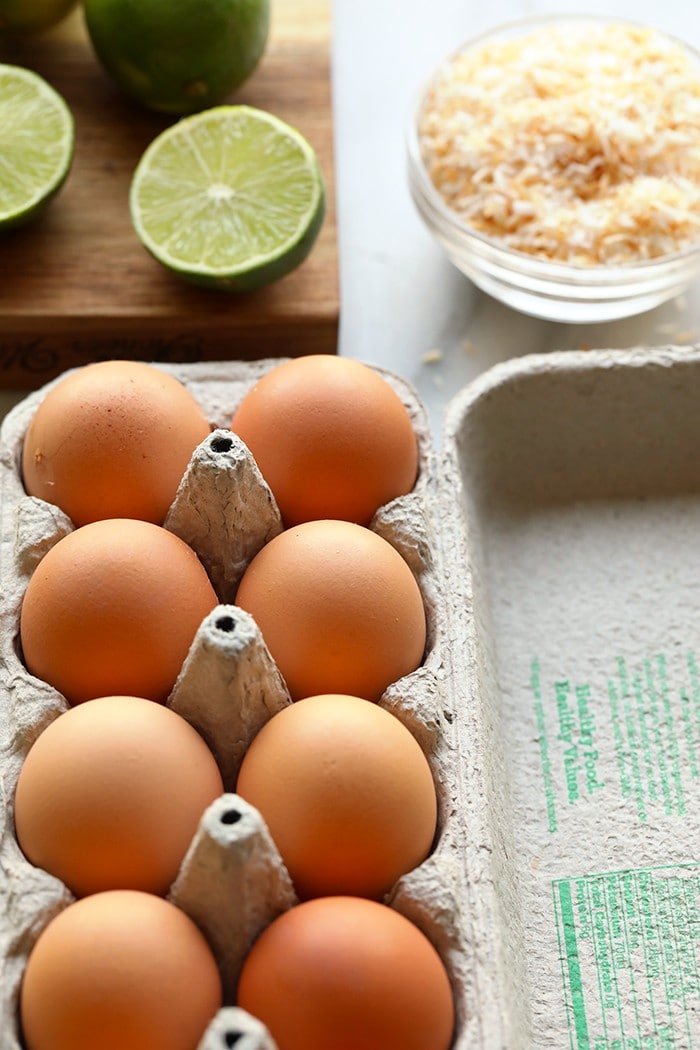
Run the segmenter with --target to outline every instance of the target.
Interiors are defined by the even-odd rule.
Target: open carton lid
[[[406,382],[385,372],[412,413],[422,455],[416,491],[381,509],[371,525],[399,548],[421,583],[428,616],[428,645],[423,666],[389,688],[380,702],[409,724],[432,763],[440,800],[440,829],[431,858],[397,883],[388,901],[428,933],[449,967],[457,1006],[456,1048],[691,1046],[700,1023],[697,965],[699,873],[700,674],[695,622],[700,612],[693,571],[700,541],[700,351],[673,348],[572,352],[524,357],[492,369],[457,395],[446,414],[442,452],[432,450],[424,409]],[[61,710],[63,699],[24,672],[16,648],[16,617],[32,559],[67,523],[22,495],[17,450],[40,390],[6,417],[0,444],[3,601],[0,644],[3,702],[0,726],[6,820],[0,841],[1,865],[10,872],[0,924],[2,1031],[13,1032],[17,990],[27,952],[48,919],[71,899],[64,886],[27,864],[13,839],[12,794],[21,759],[39,727]],[[186,859],[171,896],[204,927],[219,951],[240,919],[253,937],[246,915],[227,913],[223,930],[221,905],[240,879],[241,839],[251,822],[238,821],[226,839],[210,813],[192,846],[199,860],[206,854],[218,873],[223,850],[230,883],[215,887]],[[214,683],[233,678],[220,662],[237,659],[228,636],[204,663],[196,640],[170,703],[210,729],[235,706],[235,693]],[[168,366],[205,406],[213,426],[222,427],[247,388],[274,362]],[[291,900],[274,848],[258,861],[262,899],[248,904],[260,919]],[[171,512],[170,526],[216,561],[217,537],[193,536],[184,498]],[[210,711],[189,706],[204,673],[218,701]],[[263,654],[257,688],[286,701]],[[230,1015],[223,1010],[201,1047],[220,1047]],[[220,961],[233,986],[243,947],[240,941]],[[230,780],[240,757],[223,744]],[[7,1034],[5,1046],[17,1050],[17,1037]],[[212,623],[202,628],[212,642]]]
[[[517,1047],[691,1047],[700,1032],[700,1005],[697,967],[700,854],[697,817],[700,799],[700,606],[696,574],[700,543],[700,355],[694,348],[540,354],[497,366],[459,394],[447,412],[444,460],[440,476],[447,541],[441,545],[450,580],[450,676],[467,711],[456,711],[465,802],[464,852],[475,983],[467,1045]]]

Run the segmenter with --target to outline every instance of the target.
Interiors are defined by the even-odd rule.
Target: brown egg
[[[61,507],[77,526],[105,518],[137,518],[161,524],[165,518],[195,447],[209,435],[211,427],[196,400],[178,380],[160,369],[141,362],[111,361],[90,364],[67,375],[49,390],[33,416],[24,441],[22,470],[26,492]]]
[[[388,685],[415,669],[421,663],[426,639],[426,621],[420,588],[407,563],[387,541],[363,526],[354,523],[322,520],[305,523],[280,533],[256,555],[244,573],[236,597],[236,603],[253,616],[294,700],[331,691],[376,701]]]
[[[279,365],[259,379],[243,399],[232,420],[232,428],[248,446],[273,493],[286,526],[314,519],[335,518],[367,524],[381,505],[413,489],[418,469],[418,451],[416,437],[408,411],[396,392],[378,372],[359,361],[328,355],[307,355]]]
[[[158,525],[129,519],[111,519],[89,524],[63,537],[42,559],[30,579],[22,604],[20,630],[22,650],[29,672],[56,687],[71,704],[106,695],[131,695],[159,701],[167,699],[201,621],[216,605],[218,600],[202,565],[190,546]]]
[[[239,775],[236,791],[261,812],[301,898],[342,894],[382,898],[400,876],[418,866],[429,855],[436,828],[437,808],[435,788],[428,761],[413,735],[393,714],[368,701],[344,695],[328,695],[306,698],[278,712],[259,732],[246,752]]]
[[[272,922],[255,942],[243,966],[238,989],[238,1004],[265,1023],[280,1050],[443,1050],[449,1050],[454,1026],[454,1006],[449,978],[441,958],[427,937],[403,915],[380,903],[360,898],[343,896],[318,898],[294,907]]]
[[[67,907],[45,927],[29,957],[20,991],[21,1026],[27,1050],[195,1050],[222,1002],[222,987],[214,956],[199,929],[182,911],[161,898],[137,891],[117,890],[89,896]]]
[[[175,878],[205,809],[225,790],[213,754],[192,726],[172,710],[148,700],[123,696],[93,699],[62,714],[42,732],[30,750],[20,770],[15,799],[15,827],[19,844],[29,861],[61,879],[76,896],[125,887],[165,895]]]

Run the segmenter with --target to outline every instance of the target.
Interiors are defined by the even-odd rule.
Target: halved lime
[[[74,120],[68,105],[53,87],[36,73],[22,67],[0,64],[0,124],[2,143],[0,150],[0,230],[17,226],[36,216],[62,186],[70,170],[74,151]]]
[[[134,172],[130,192],[130,208],[134,227],[143,244],[161,264],[188,281],[231,290],[252,290],[290,273],[308,256],[321,228],[325,210],[325,188],[319,163],[313,148],[298,131],[268,112],[242,105],[223,105],[182,119],[160,134],[147,148]]]

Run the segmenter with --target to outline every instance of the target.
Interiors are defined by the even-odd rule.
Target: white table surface
[[[401,4],[398,0],[334,0],[334,93],[342,306],[340,353],[391,367],[413,383],[429,409],[437,442],[445,405],[460,388],[493,364],[521,354],[576,348],[621,347],[700,342],[700,287],[691,288],[686,295],[643,315],[609,324],[565,325],[528,317],[501,305],[479,291],[447,261],[418,216],[406,188],[404,132],[420,85],[436,63],[464,40],[499,23],[529,15],[583,11],[627,18],[648,23],[700,47],[700,21],[688,0],[610,0],[605,5],[519,0],[431,0]]]

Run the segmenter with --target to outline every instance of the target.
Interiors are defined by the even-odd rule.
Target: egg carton
[[[276,505],[246,446],[228,429],[234,411],[248,389],[276,360],[163,366],[190,390],[210,419],[212,434],[196,449],[164,525],[196,550],[212,581],[220,603],[201,624],[167,704],[196,727],[213,751],[221,770],[225,794],[207,809],[168,896],[202,928],[219,963],[227,1004],[233,1004],[240,966],[254,938],[275,916],[297,902],[293,886],[266,827],[256,810],[235,794],[237,774],[248,744],[266,721],[292,700],[252,617],[233,604],[240,577],[256,552],[283,529]],[[0,628],[2,691],[0,722],[2,821],[0,841],[4,905],[0,922],[0,979],[2,1047],[19,1050],[16,1016],[19,985],[27,957],[42,928],[74,898],[61,881],[29,864],[16,843],[13,824],[13,792],[26,753],[42,730],[68,706],[56,689],[30,675],[23,664],[17,635],[22,597],[31,573],[47,550],[74,527],[61,510],[24,493],[20,473],[22,440],[34,411],[56,379],[28,397],[5,418],[0,441],[2,480],[2,534],[0,551],[3,597]],[[429,758],[439,796],[440,829],[436,849],[422,866],[397,882],[389,901],[427,932],[445,960],[458,992],[466,976],[461,922],[460,805],[453,788],[456,744],[439,633],[441,600],[429,514],[432,452],[425,413],[410,387],[396,375],[377,369],[399,394],[412,417],[419,445],[420,476],[413,492],[380,509],[370,526],[399,550],[420,582],[428,621],[428,648],[421,668],[388,687],[380,703],[408,726]],[[230,1046],[235,1035],[241,1047],[273,1047],[269,1032],[233,1005],[225,1006],[203,1039],[201,1050]]]
[[[641,348],[533,355],[498,365],[460,392],[447,409],[440,452],[433,447],[423,405],[405,380],[379,368],[410,410],[419,443],[420,473],[414,491],[380,509],[370,526],[400,550],[419,581],[427,612],[428,638],[422,666],[388,688],[380,701],[414,733],[431,763],[439,799],[438,830],[431,857],[397,881],[386,900],[423,930],[441,954],[451,978],[457,1014],[454,1050],[646,1050],[700,1047],[700,982],[695,961],[700,945],[700,587],[700,347]],[[233,792],[238,766],[255,731],[290,699],[253,620],[233,604],[237,582],[250,557],[282,527],[273,502],[245,448],[226,428],[246,389],[276,361],[166,367],[189,387],[206,410],[214,430],[195,455],[166,523],[196,549],[222,602],[202,624],[168,703],[197,726],[220,762],[226,792],[205,814],[169,896],[203,928],[219,961],[228,1004],[234,1004],[237,975],[251,941],[270,920],[295,902],[294,889],[259,814]],[[3,826],[0,847],[5,899],[0,922],[1,1046],[18,1050],[14,1025],[17,990],[26,957],[39,931],[71,898],[61,883],[27,864],[14,841],[11,800],[22,758],[40,730],[66,706],[59,694],[26,674],[17,649],[18,607],[31,570],[46,549],[72,526],[57,510],[24,495],[17,470],[22,437],[41,390],[8,415],[2,431],[2,583],[0,744],[2,751]],[[269,1034],[256,1020],[227,1004],[209,1028],[199,1050],[274,1050]],[[222,565],[224,546],[240,554]]]

